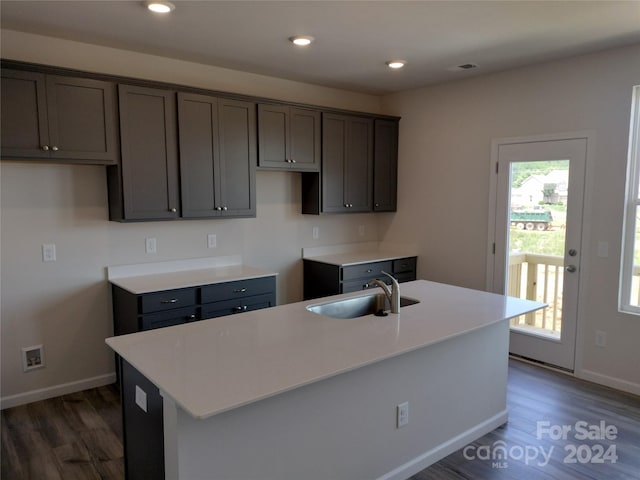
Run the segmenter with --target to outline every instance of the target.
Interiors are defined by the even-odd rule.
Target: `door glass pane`
[[[508,235],[507,295],[548,303],[547,308],[511,320],[511,328],[535,335],[556,338],[560,338],[562,327],[562,302],[567,202],[568,194],[569,160],[554,160],[548,161],[514,162],[510,163],[510,227]]]

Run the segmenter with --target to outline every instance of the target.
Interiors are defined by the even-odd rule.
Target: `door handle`
[[[577,267],[574,265],[569,265],[566,267],[566,271],[570,273],[575,273],[577,271]]]

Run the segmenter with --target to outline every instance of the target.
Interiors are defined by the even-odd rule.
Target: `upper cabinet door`
[[[220,181],[219,186],[220,198],[216,200],[216,204],[221,206],[223,215],[239,217],[244,216],[251,217],[256,215],[255,174],[257,157],[256,118],[256,104],[252,102],[246,102],[220,98],[218,111],[219,127],[219,147]]]
[[[364,212],[371,211],[372,199],[373,163],[373,119],[348,115],[324,114],[323,118],[322,167],[322,212],[326,213],[339,212]]]
[[[288,149],[289,107],[280,105],[258,104],[258,126],[259,148],[258,161],[260,167],[280,169],[289,169],[291,164]]]
[[[349,120],[347,130],[346,154],[347,158],[345,173],[345,200],[348,205],[349,211],[367,212],[372,210],[373,161],[373,119],[354,117]]]
[[[321,176],[322,192],[322,205],[321,212],[326,213],[339,213],[346,212],[348,207],[345,198],[345,181],[347,128],[348,118],[342,115],[328,114],[324,113],[323,118],[322,149],[322,172]]]
[[[289,154],[291,168],[300,171],[320,171],[321,145],[321,116],[319,111],[294,107],[290,107],[289,136],[289,146],[288,150]]]
[[[321,118],[320,111],[309,109],[280,105],[258,104],[258,129],[259,145],[258,160],[260,168],[269,168],[296,171],[319,171],[320,166],[321,132]]]
[[[397,163],[398,141],[398,121],[390,120],[376,119],[374,123],[374,203],[373,207],[374,211],[396,211],[397,207]]]
[[[1,155],[3,159],[20,158],[39,158],[48,157],[48,140],[49,136],[46,109],[46,83],[44,74],[25,71],[2,69],[1,91],[1,116],[2,120],[1,139]]]
[[[219,197],[217,184],[220,178],[219,157],[218,147],[219,143],[218,130],[218,99],[214,97],[194,94],[178,93],[179,143],[182,210],[182,215],[189,218],[218,216],[222,205],[217,205],[215,200]]]
[[[111,165],[117,162],[119,155],[116,114],[115,87],[113,83],[73,77],[46,75],[40,73],[2,69],[2,158],[8,159],[33,158],[65,162]]]
[[[117,111],[115,99],[115,87],[113,83],[81,78],[47,75],[47,99],[49,126],[49,137],[51,158],[58,158],[97,161],[93,163],[115,164],[119,156],[116,123]]]
[[[119,97],[122,155],[122,191],[124,202],[124,216],[126,220],[172,219],[178,217],[180,213],[178,191],[177,126],[176,119],[175,92],[157,89],[124,85],[119,85]]]

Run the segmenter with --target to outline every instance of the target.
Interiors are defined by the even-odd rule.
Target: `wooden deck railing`
[[[516,253],[509,256],[508,295],[543,302],[549,304],[547,308],[512,319],[511,325],[534,329],[539,329],[558,336],[561,331],[562,307],[563,267],[563,257],[554,255],[544,255],[528,253]]]
[[[562,256],[534,254],[530,253],[516,253],[509,256],[508,290],[507,295],[539,301],[549,304],[547,308],[512,319],[510,325],[529,329],[538,330],[543,333],[559,336],[561,331],[563,278],[564,267]],[[631,299],[636,301],[640,306],[640,265],[635,265],[633,271]]]

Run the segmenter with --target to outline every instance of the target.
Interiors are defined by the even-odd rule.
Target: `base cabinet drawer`
[[[258,295],[237,299],[216,302],[209,304],[202,305],[201,319],[205,319],[214,318],[227,315],[241,313],[249,311],[272,307],[276,304],[274,294],[268,294]]]
[[[140,330],[142,331],[159,328],[182,324],[198,320],[198,309],[195,307],[186,307],[188,308],[174,309],[169,311],[149,314],[140,316]]]
[[[170,290],[145,294],[140,297],[140,312],[144,313],[160,311],[192,306],[197,303],[197,290],[194,288],[187,288],[189,289]]]
[[[342,279],[346,282],[346,281],[354,279],[368,279],[370,280],[382,276],[383,271],[388,273],[392,272],[392,261],[386,261],[384,262],[377,262],[365,264],[343,267]]]
[[[229,299],[240,298],[275,292],[275,277],[264,277],[237,281],[227,282],[216,284],[208,285],[201,288],[201,303],[204,304]]]

